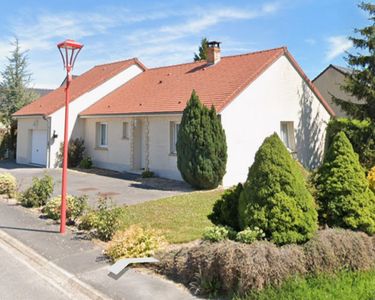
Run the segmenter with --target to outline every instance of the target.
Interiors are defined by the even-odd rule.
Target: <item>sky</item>
[[[56,88],[64,80],[65,72],[56,44],[68,38],[81,42],[84,46],[76,61],[73,73],[80,74],[99,64],[137,57],[148,67],[152,67],[191,62],[202,37],[221,42],[222,56],[246,53],[283,46],[287,46],[289,50],[307,74],[312,79],[330,64],[346,65],[344,58],[346,51],[355,52],[347,37],[354,35],[354,28],[360,28],[368,24],[368,16],[356,6],[360,3],[355,0],[236,0],[227,1],[213,0],[165,1],[89,0],[41,1],[1,0],[0,23],[0,70],[4,70],[7,62],[6,58],[12,48],[11,42],[17,37],[23,50],[27,52],[29,65],[28,69],[32,76],[32,86],[40,88]]]

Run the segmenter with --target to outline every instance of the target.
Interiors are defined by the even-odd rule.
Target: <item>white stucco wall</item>
[[[69,104],[69,137],[70,139],[74,128],[74,137],[84,136],[83,128],[82,124],[78,123],[77,120],[78,114],[105,96],[142,72],[142,69],[136,65],[131,66],[92,90],[84,94]],[[51,134],[54,130],[58,136],[58,137],[51,142],[50,151],[50,167],[57,167],[56,154],[58,153],[60,145],[63,140],[64,132],[64,124],[65,108],[63,107],[51,115]]]
[[[142,164],[144,168],[147,168],[147,160],[149,164],[148,168],[157,175],[162,177],[180,180],[182,179],[177,168],[177,156],[170,154],[170,122],[180,122],[182,116],[168,116],[143,116],[131,117],[87,118],[80,121],[84,121],[84,136],[86,148],[93,161],[95,166],[118,171],[141,172],[139,169],[134,169],[133,164],[133,152],[135,148],[132,144],[133,142],[133,132],[132,128],[134,120],[142,123]],[[108,148],[103,148],[97,147],[96,142],[96,122],[108,123]],[[128,122],[129,126],[129,139],[123,139],[123,122]],[[149,133],[147,142],[147,122]],[[147,152],[147,143],[148,145],[148,155]]]
[[[265,138],[275,132],[280,133],[280,121],[293,121],[295,130],[297,155],[304,165],[314,169],[319,163],[323,152],[325,128],[330,116],[323,106],[285,56],[282,56],[274,63],[221,112],[222,123],[226,133],[228,151],[227,172],[223,180],[223,186],[230,186],[246,180],[249,166],[253,163],[255,153]]]
[[[18,119],[17,142],[16,162],[22,164],[29,164],[31,161],[31,148],[32,130],[46,130],[48,135],[48,124],[47,120],[40,117],[31,117],[29,118],[22,118]]]

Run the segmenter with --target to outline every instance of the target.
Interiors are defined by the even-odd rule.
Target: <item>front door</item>
[[[45,130],[33,130],[32,133],[31,154],[31,163],[46,166],[47,156],[47,131]]]

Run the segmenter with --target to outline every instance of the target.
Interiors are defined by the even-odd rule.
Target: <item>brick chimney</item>
[[[221,42],[213,41],[211,41],[206,44],[208,45],[207,52],[207,63],[210,64],[215,64],[220,61],[221,57],[221,55],[220,46]]]

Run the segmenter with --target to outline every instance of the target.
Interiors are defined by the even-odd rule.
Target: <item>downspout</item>
[[[49,117],[43,116],[43,118],[47,123],[47,159],[46,168],[50,168],[50,161],[51,143],[51,117]]]

